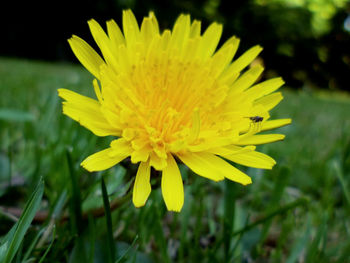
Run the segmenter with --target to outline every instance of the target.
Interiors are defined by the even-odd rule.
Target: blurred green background
[[[115,0],[95,1],[63,1],[55,2],[44,1],[8,2],[2,11],[12,18],[1,16],[2,34],[0,45],[0,262],[227,262],[320,262],[350,262],[350,117],[350,101],[348,79],[350,71],[350,33],[349,2],[337,0],[158,1]],[[227,181],[215,183],[195,175],[184,166],[180,166],[185,186],[185,206],[180,214],[166,212],[157,178],[152,180],[153,191],[146,206],[140,209],[134,208],[130,200],[130,187],[133,183],[136,167],[125,162],[102,173],[89,174],[78,165],[85,157],[107,146],[112,138],[99,138],[61,113],[61,102],[57,95],[57,88],[66,88],[93,97],[92,77],[74,58],[66,39],[76,33],[94,46],[86,21],[93,17],[102,24],[111,17],[121,24],[121,11],[131,7],[140,23],[149,10],[154,10],[162,28],[171,28],[179,13],[190,13],[192,17],[203,21],[203,29],[213,21],[224,23],[222,42],[233,34],[241,38],[240,54],[253,45],[260,44],[265,48],[259,60],[266,68],[263,78],[282,76],[287,84],[281,89],[285,98],[271,113],[273,118],[293,118],[293,124],[275,131],[286,135],[286,141],[260,146],[258,150],[270,155],[278,162],[272,171],[239,167],[251,176],[254,183],[246,188]],[[100,182],[103,176],[112,210],[111,214],[105,213],[103,197],[107,197]]]
[[[195,0],[172,0],[168,1],[152,0],[139,1],[135,0],[102,0],[50,1],[39,0],[35,1],[8,1],[3,10],[11,15],[10,19],[6,16],[1,16],[2,40],[0,44],[0,56],[22,57],[46,60],[75,61],[66,41],[72,34],[77,34],[92,43],[92,39],[88,31],[86,21],[93,18],[102,24],[113,17],[120,24],[122,9],[131,8],[140,22],[142,18],[147,15],[149,10],[154,10],[162,28],[172,27],[173,22],[180,13],[190,13],[193,18],[200,19],[206,25],[213,21],[217,21],[224,24],[223,40],[235,34],[242,39],[242,51],[258,43],[264,47],[264,51],[261,56],[270,74],[282,75],[289,85],[295,88],[308,87],[349,90],[347,77],[350,73],[350,53],[349,49],[350,41],[350,5],[347,0],[241,0],[231,1],[209,0],[205,1]]]

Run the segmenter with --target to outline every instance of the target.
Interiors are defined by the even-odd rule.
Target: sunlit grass
[[[111,138],[97,138],[87,130],[62,115],[57,92],[57,88],[67,88],[92,97],[91,76],[80,67],[67,64],[54,64],[8,59],[2,58],[0,65],[0,236],[5,236],[13,225],[13,221],[30,197],[42,176],[46,185],[40,209],[43,218],[35,218],[15,256],[13,262],[20,262],[25,258],[31,262],[89,262],[107,262],[111,243],[105,216],[101,179],[103,174],[111,208],[111,217],[117,262],[239,262],[251,260],[255,262],[294,262],[301,258],[308,262],[346,262],[350,259],[349,220],[350,207],[348,201],[350,181],[350,118],[350,100],[345,96],[324,95],[329,93],[283,90],[285,98],[272,115],[281,118],[291,117],[294,123],[277,131],[286,135],[286,141],[260,147],[262,151],[274,157],[278,163],[272,171],[265,171],[251,168],[248,172],[253,177],[253,184],[245,188],[225,182],[215,184],[190,173],[184,165],[180,167],[185,185],[185,206],[180,214],[167,213],[159,188],[160,183],[156,178],[151,181],[155,190],[145,207],[136,210],[131,204],[129,191],[136,168],[126,162],[101,174],[87,174],[78,164],[95,149],[107,146]],[[16,210],[4,210],[9,207]]]

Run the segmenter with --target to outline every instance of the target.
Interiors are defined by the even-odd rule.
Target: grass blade
[[[82,233],[83,224],[82,219],[81,198],[80,188],[79,188],[77,176],[74,170],[73,164],[72,162],[71,155],[68,149],[66,151],[66,155],[68,166],[71,184],[71,201],[70,205],[71,209],[71,217],[72,219],[74,232],[80,234]]]
[[[224,254],[225,256],[225,262],[228,262],[231,256],[230,255],[231,242],[232,238],[231,235],[234,229],[235,205],[236,186],[234,182],[225,179],[224,207],[223,229]]]
[[[167,241],[164,235],[164,230],[162,226],[162,222],[159,205],[155,205],[153,206],[152,207],[152,213],[155,215],[154,220],[154,234],[155,240],[160,249],[160,253],[162,257],[162,262],[166,263],[170,263],[171,262],[167,249]]]
[[[134,246],[136,242],[138,239],[138,235],[136,235],[132,243],[126,250],[119,258],[115,263],[122,263],[125,257],[131,250]]]
[[[234,236],[235,236],[248,231],[253,228],[260,224],[261,224],[270,219],[273,218],[273,217],[284,213],[299,206],[303,206],[307,204],[308,202],[308,200],[304,198],[299,198],[299,199],[279,208],[274,210],[270,212],[266,215],[260,219],[236,231],[231,235]]]
[[[40,260],[39,263],[42,263],[46,256],[50,250],[55,239],[56,235],[56,228],[54,225],[53,230],[53,234],[52,239],[44,254],[43,255]]]
[[[311,221],[309,217],[308,219],[305,232],[294,244],[291,251],[290,255],[287,260],[286,263],[292,263],[297,262],[298,258],[306,247],[310,237],[311,223]]]
[[[6,255],[6,253],[8,249],[8,241],[4,242],[0,247],[0,262],[4,262],[4,259]]]
[[[320,251],[322,251],[320,244],[321,244],[323,240],[323,244],[326,244],[327,232],[327,228],[328,214],[325,213],[323,216],[322,221],[317,230],[316,236],[314,237],[312,243],[308,246],[305,263],[306,262],[310,263],[314,262],[317,262]]]
[[[36,235],[28,248],[22,260],[24,262],[26,262],[32,252],[40,237],[44,232],[45,230],[45,228],[42,228]]]
[[[285,189],[289,183],[290,173],[291,175],[290,170],[286,167],[282,167],[279,171],[277,178],[276,178],[274,187],[271,193],[271,200],[266,209],[266,211],[271,211],[277,208],[281,202]],[[260,240],[261,244],[265,241],[269,233],[269,230],[272,223],[272,220],[268,220],[264,225],[261,232],[261,236]]]
[[[96,232],[96,228],[94,219],[92,215],[90,213],[88,216],[88,222],[89,240],[89,252],[88,256],[89,260],[88,263],[92,263],[94,262],[95,250]]]
[[[346,201],[350,209],[350,193],[346,184],[343,174],[343,172],[340,166],[339,162],[338,162],[335,160],[332,162],[333,168],[338,179],[341,185],[345,198]]]
[[[103,176],[101,178],[101,187],[102,191],[103,201],[105,211],[107,230],[109,258],[108,256],[109,260],[110,263],[114,263],[115,257],[116,254],[114,241],[113,236],[112,220],[111,215],[110,205],[107,191]]]
[[[7,250],[5,255],[3,255],[3,263],[10,263],[13,259],[23,240],[24,236],[30,225],[40,205],[44,190],[44,183],[41,177],[37,186],[29,199],[26,204],[21,216],[16,224],[12,228],[9,233],[4,239],[1,244],[0,251],[6,246]]]

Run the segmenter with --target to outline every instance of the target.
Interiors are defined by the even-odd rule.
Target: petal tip
[[[251,177],[248,177],[243,183],[242,181],[242,185],[245,185],[243,186],[247,185],[252,184],[252,180]]]
[[[146,203],[146,201],[141,203],[142,202],[137,202],[133,200],[133,203],[136,208],[140,208],[143,207]]]
[[[168,212],[169,211],[173,212],[177,212],[177,213],[181,212],[182,208],[184,204],[184,202],[182,202],[175,204],[175,203],[170,205],[165,202]]]
[[[94,170],[90,167],[89,166],[86,159],[79,165],[89,172],[93,172]]]
[[[92,18],[90,19],[89,19],[87,23],[90,24],[96,22],[96,20]]]
[[[182,206],[181,208],[177,208],[169,209],[168,210],[172,212],[180,213],[182,209]]]

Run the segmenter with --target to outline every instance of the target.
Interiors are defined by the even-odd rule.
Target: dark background
[[[335,0],[304,0],[302,5],[295,5],[292,0],[242,0],[232,1],[216,0],[198,1],[172,0],[168,1],[152,0],[139,1],[135,0],[103,0],[97,1],[87,0],[67,1],[69,0],[51,1],[7,1],[7,6],[2,6],[1,27],[0,56],[15,57],[53,61],[76,61],[66,40],[74,33],[93,45],[93,40],[88,31],[87,20],[94,18],[102,25],[112,17],[120,26],[122,9],[131,8],[140,23],[149,10],[153,10],[158,18],[161,28],[171,28],[177,16],[181,13],[190,13],[193,18],[202,20],[204,29],[211,21],[217,21],[224,24],[223,41],[234,34],[242,39],[239,53],[254,45],[259,44],[263,46],[262,60],[267,70],[265,74],[269,76],[280,75],[286,80],[288,86],[296,88],[318,88],[350,90],[348,78],[350,74],[350,3],[337,6]],[[332,6],[333,13],[328,17],[317,21]],[[346,21],[348,21],[348,29],[345,28]]]

